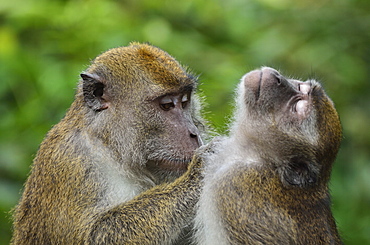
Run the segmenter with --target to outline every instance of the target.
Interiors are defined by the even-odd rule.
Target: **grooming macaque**
[[[200,115],[200,103],[195,93],[198,80],[185,69],[172,57],[158,48],[145,44],[134,43],[129,46],[112,49],[98,56],[81,76],[74,102],[62,120],[51,129],[42,143],[34,161],[31,173],[25,185],[24,191],[14,214],[14,229],[12,244],[171,244],[182,240],[183,231],[192,221],[195,213],[194,207],[200,195],[201,161],[197,158],[189,165],[195,150],[201,145],[206,133],[203,120]]]
[[[239,85],[234,118],[231,127],[229,137],[216,140],[207,147],[213,150],[202,154],[205,164],[204,186],[202,192],[196,219],[196,239],[198,244],[341,244],[335,222],[331,212],[328,185],[331,169],[340,145],[342,134],[339,118],[332,102],[317,81],[309,80],[304,82],[283,77],[276,70],[266,67],[246,74]]]

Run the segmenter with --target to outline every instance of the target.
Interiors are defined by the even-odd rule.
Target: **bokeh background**
[[[341,117],[344,133],[342,147],[333,170],[331,184],[333,211],[345,244],[370,244],[370,86],[369,82],[370,60],[370,0],[302,0],[181,0],[165,1],[157,0],[127,1],[79,0],[0,0],[0,244],[8,244],[11,234],[11,211],[20,196],[20,191],[30,169],[30,165],[39,145],[47,131],[62,118],[73,99],[80,72],[84,70],[92,59],[107,49],[128,44],[132,41],[148,41],[170,53],[200,76],[200,88],[207,104],[207,117],[219,133],[224,133],[232,109],[233,91],[241,76],[252,69],[265,65],[275,67],[287,75],[297,78],[315,78],[323,82],[327,92],[334,101]]]

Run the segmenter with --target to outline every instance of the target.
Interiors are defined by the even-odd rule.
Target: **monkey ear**
[[[106,109],[110,106],[109,105],[108,101],[106,100],[105,89],[105,85],[101,82],[99,77],[95,74],[81,73],[80,75],[83,80],[83,90],[84,100],[87,105],[92,109],[95,111],[101,111]]]
[[[303,188],[312,186],[316,184],[318,179],[319,173],[318,164],[314,162],[300,159],[292,159],[287,166],[281,167],[279,170],[281,178],[281,181],[285,184],[289,186],[294,186]]]

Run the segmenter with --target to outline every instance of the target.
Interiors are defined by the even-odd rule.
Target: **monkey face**
[[[172,174],[177,176],[185,172],[194,152],[201,144],[200,133],[198,127],[202,127],[198,109],[195,105],[197,98],[194,94],[198,80],[188,72],[172,57],[158,48],[148,45],[133,45],[128,47],[119,48],[108,51],[97,58],[87,72],[81,75],[82,79],[82,90],[83,98],[91,119],[94,123],[88,123],[95,127],[94,132],[108,145],[115,151],[123,165],[133,168],[145,168],[160,179],[166,178]]]
[[[335,119],[339,124],[339,119],[332,102],[326,94],[319,83],[314,80],[302,81],[286,78],[272,68],[264,67],[264,68],[247,73],[242,79],[240,86],[241,93],[240,97],[243,98],[242,106],[248,116],[243,123],[249,123],[249,127],[255,127],[255,131],[261,128],[274,128],[289,135],[299,136],[303,137],[313,144],[318,143],[320,136],[318,126],[321,124],[329,123],[328,120]],[[325,118],[321,114],[326,114]],[[324,132],[325,135],[330,132]]]
[[[311,92],[316,85],[317,87],[316,81],[308,81],[304,82],[292,79],[288,79],[284,77],[272,68],[265,67],[260,70],[255,70],[245,75],[242,80],[242,87],[246,104],[250,113],[266,115],[270,114],[272,117],[277,118],[282,117],[285,119],[285,123],[293,122],[294,121],[301,122],[308,117],[312,111],[312,99]]]
[[[147,139],[148,159],[147,167],[153,171],[157,171],[164,170],[184,172],[187,168],[188,163],[190,162],[194,152],[202,143],[199,130],[195,124],[192,115],[193,104],[191,100],[192,96],[192,91],[185,91],[174,94],[166,94],[158,97],[151,101],[148,106],[152,112],[146,119],[145,127],[147,132],[151,132]]]
[[[301,186],[310,185],[316,181],[318,173],[324,168],[330,168],[338,151],[341,139],[341,128],[339,118],[332,101],[325,93],[320,84],[314,80],[302,81],[286,78],[271,68],[266,67],[248,73],[243,77],[239,87],[239,98],[238,105],[240,111],[236,113],[236,121],[235,125],[239,125],[235,132],[239,132],[242,127],[244,140],[249,147],[262,150],[254,150],[259,153],[259,157],[275,165],[282,173],[283,182],[290,184],[296,184]],[[322,171],[326,173],[330,171]]]

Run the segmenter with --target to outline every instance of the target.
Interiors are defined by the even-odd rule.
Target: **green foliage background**
[[[342,147],[333,171],[331,185],[334,215],[346,244],[370,244],[370,88],[368,80],[370,67],[370,2],[366,0],[314,0],[310,1],[280,0],[181,0],[165,1],[157,0],[127,1],[79,0],[70,1],[28,0],[0,0],[0,244],[8,244],[11,234],[10,210],[16,203],[38,146],[49,129],[61,119],[72,101],[79,73],[87,67],[91,59],[109,48],[126,45],[131,41],[148,41],[170,53],[200,76],[202,90],[207,102],[208,118],[220,133],[224,132],[231,108],[234,87],[244,73],[263,65],[273,66],[288,75],[305,79],[314,77],[322,81],[327,92],[334,101],[341,117],[344,133]]]

